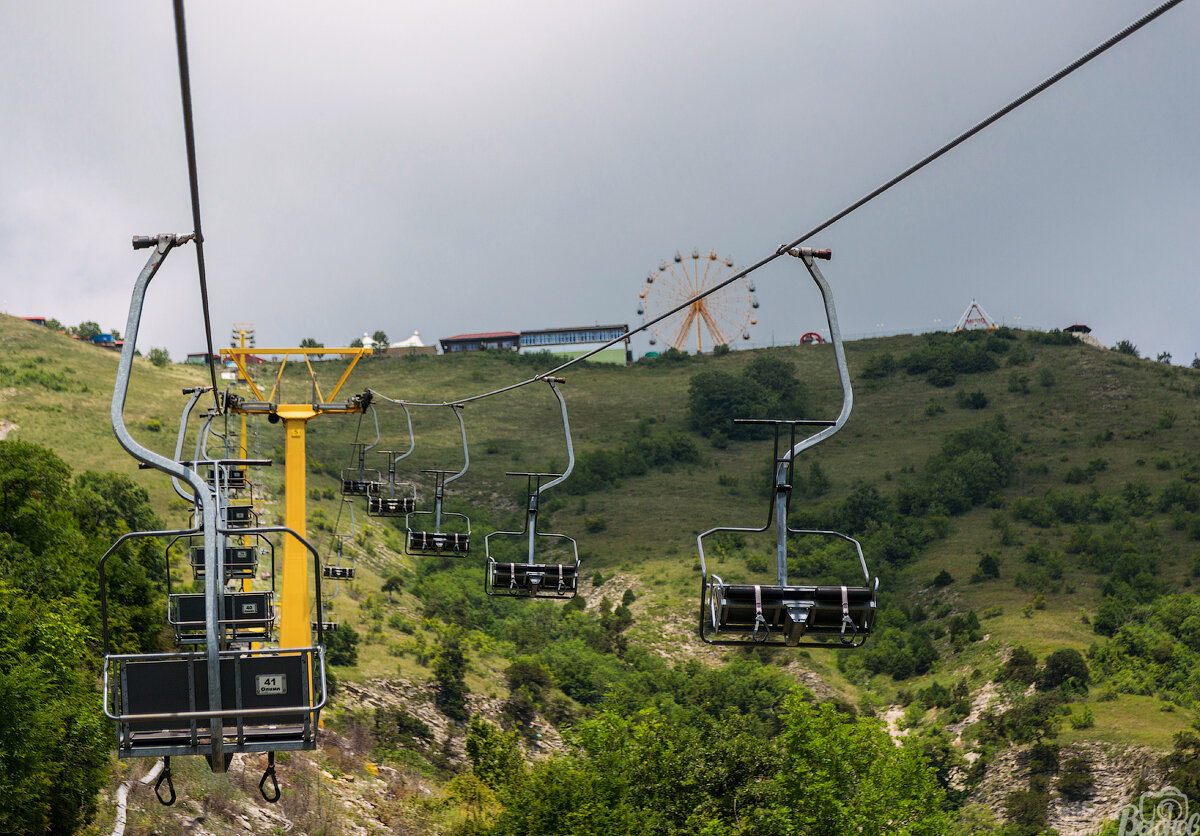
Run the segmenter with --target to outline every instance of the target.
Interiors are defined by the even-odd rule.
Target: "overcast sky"
[[[289,347],[310,336],[332,347],[380,328],[396,341],[418,329],[426,342],[464,332],[636,322],[637,294],[648,271],[677,250],[716,250],[744,266],[769,255],[1127,25],[1152,7],[1150,0],[720,2],[284,3],[204,1],[187,5],[201,204],[215,340],[225,346],[232,322],[255,322],[260,346]],[[1200,234],[1200,0],[1178,7],[1004,120],[810,242],[835,251],[824,273],[833,285],[843,331],[853,335],[946,327],[975,299],[996,319],[1025,328],[1087,323],[1107,346],[1128,338],[1147,356],[1168,350],[1182,364],[1200,350],[1200,310],[1195,251]],[[147,255],[130,248],[131,235],[192,230],[171,7],[169,2],[53,2],[0,4],[0,297],[7,312],[124,329],[130,288]],[[176,359],[204,348],[194,251],[173,252],[153,287],[138,347],[165,346]],[[800,262],[782,258],[755,275],[761,305],[750,345],[788,342],[825,325]]]

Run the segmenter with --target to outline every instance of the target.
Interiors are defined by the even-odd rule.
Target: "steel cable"
[[[181,93],[193,223],[193,234],[196,253],[209,367],[215,405],[220,408],[215,364],[212,359],[214,354],[201,225],[197,170],[186,34],[184,18],[183,0],[174,0],[174,13]]]

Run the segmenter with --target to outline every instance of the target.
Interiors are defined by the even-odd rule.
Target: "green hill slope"
[[[1077,650],[1090,670],[1090,687],[1063,692],[1067,710],[1092,717],[1064,728],[1064,741],[1143,745],[1165,752],[1200,698],[1191,586],[1200,571],[1200,461],[1194,445],[1200,421],[1200,373],[1037,334],[1004,331],[990,334],[910,336],[853,342],[847,348],[856,404],[847,428],[797,462],[793,514],[815,525],[835,525],[863,540],[871,570],[880,574],[883,606],[877,635],[858,653],[786,651],[758,655],[821,691],[925,733],[952,727],[958,746],[994,753],[997,740],[1022,741],[1024,732],[1004,725],[1034,675],[1044,684],[1051,653]],[[740,375],[760,357],[787,363],[802,384],[806,417],[834,417],[840,403],[830,346],[805,346],[640,362],[629,368],[580,365],[564,373],[579,472],[546,498],[544,528],[578,538],[588,607],[596,630],[626,631],[621,641],[672,660],[737,658],[737,651],[710,652],[695,636],[698,584],[695,535],[716,525],[759,525],[766,520],[771,440],[736,441],[690,428],[689,387],[698,374]],[[349,552],[359,557],[359,576],[334,599],[334,613],[362,636],[354,665],[336,668],[343,681],[398,676],[414,683],[434,679],[447,623],[465,630],[470,642],[464,688],[510,705],[516,688],[504,673],[516,655],[538,646],[525,635],[543,610],[483,599],[481,559],[426,561],[400,555],[403,522],[369,518],[358,505]],[[75,468],[130,472],[164,505],[172,495],[160,476],[137,471],[112,438],[107,416],[116,356],[7,317],[0,324],[0,419],[18,425],[9,436],[50,446]],[[504,472],[561,469],[567,460],[556,401],[540,382],[465,407],[471,469],[448,490],[451,507],[471,516],[475,545],[493,528],[519,528],[525,482]],[[342,394],[370,389],[392,399],[439,404],[501,388],[547,369],[544,358],[490,355],[367,359],[354,370]],[[308,424],[309,533],[322,543],[351,527],[338,491],[340,470],[354,465],[351,442],[380,440],[377,450],[408,450],[407,424],[401,408],[377,397],[375,416],[322,416]],[[126,414],[137,436],[161,451],[171,448],[184,386],[205,382],[203,371],[176,366],[163,370],[139,360]],[[401,463],[402,475],[428,500],[427,468],[458,469],[463,462],[457,424],[444,407],[413,407],[416,451]],[[256,420],[251,448],[278,464],[264,473],[267,495],[281,514],[283,427]],[[749,538],[716,556],[727,581],[766,576],[761,545]],[[566,718],[590,700],[563,660],[543,648],[537,657],[551,671]],[[282,376],[280,400],[307,401],[312,395],[307,370],[291,365]],[[838,565],[815,551],[799,551],[794,570],[829,575]],[[346,360],[328,359],[312,364],[325,392],[345,369]],[[1020,645],[1042,666],[1028,676],[1002,664]],[[615,629],[600,599],[615,605],[627,588],[628,619]],[[624,674],[591,661],[599,694]],[[263,366],[254,375],[269,388],[275,368]],[[372,451],[366,465],[386,471],[386,458]],[[402,590],[381,591],[390,576],[400,577]],[[941,699],[957,682],[964,697]],[[988,709],[998,686],[1006,697]]]

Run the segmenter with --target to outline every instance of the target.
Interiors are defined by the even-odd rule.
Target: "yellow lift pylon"
[[[232,329],[231,338],[239,343],[239,348],[246,349],[249,340],[249,347],[253,347],[254,341],[254,328],[253,323],[235,323]],[[249,457],[247,430],[247,414],[243,411],[240,416],[239,451],[239,458],[246,461]],[[247,592],[251,591],[253,580],[248,578],[242,580],[242,591]],[[239,366],[239,379],[249,382],[250,378],[243,366]],[[251,491],[251,505],[254,500],[253,491]]]
[[[322,414],[357,414],[363,411],[364,403],[354,397],[340,404],[334,401],[360,358],[372,352],[370,348],[302,348],[266,349],[241,347],[224,349],[222,354],[232,359],[257,401],[239,400],[230,403],[229,411],[236,414],[266,414],[271,421],[283,421],[285,437],[284,509],[285,525],[306,538],[306,426],[308,421]],[[308,569],[308,551],[293,537],[285,536],[282,560],[279,644],[281,648],[310,646],[312,642],[311,605]],[[287,358],[298,355],[303,358],[312,382],[313,400],[308,403],[276,403]],[[347,368],[327,395],[322,393],[309,357],[331,354],[351,359]],[[246,372],[246,357],[280,357],[279,366],[271,392],[266,397]]]

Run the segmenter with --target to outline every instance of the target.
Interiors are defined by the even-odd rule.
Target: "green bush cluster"
[[[0,832],[73,834],[96,813],[97,794],[107,776],[110,729],[101,712],[97,683],[101,662],[97,640],[100,633],[96,561],[119,535],[131,531],[162,528],[149,506],[146,492],[125,475],[85,472],[72,479],[69,466],[49,450],[23,441],[0,441],[0,577],[0,678],[3,707],[0,717]],[[107,562],[110,640],[115,651],[157,651],[165,570],[161,543],[146,540],[122,546]]]
[[[996,370],[999,366],[999,356],[1007,353],[1016,337],[1015,332],[1006,330],[1002,332],[969,331],[951,332],[936,332],[925,335],[924,344],[915,348],[899,360],[899,366],[910,375],[924,375],[929,384],[940,387],[948,387],[955,383],[959,374],[974,374]]]
[[[688,397],[689,427],[707,436],[719,432],[728,438],[740,440],[770,437],[770,429],[759,425],[735,424],[733,420],[751,418],[790,419],[806,417],[807,390],[796,377],[793,364],[768,354],[759,354],[750,361],[739,375],[717,370],[707,370],[696,373],[690,379]]]
[[[944,833],[950,816],[942,810],[945,794],[916,740],[894,745],[879,721],[840,713],[830,704],[814,706],[798,693],[785,700],[781,732],[764,740],[745,719],[731,712],[718,716],[699,714],[689,723],[676,723],[672,710],[650,705],[633,714],[608,709],[578,724],[566,752],[518,769],[504,754],[505,743],[497,731],[487,735],[493,747],[477,745],[471,759],[478,776],[492,785],[503,807],[495,818],[477,817],[473,832],[492,836],[601,833],[722,836],[791,833]]]
[[[1200,704],[1200,602],[1190,595],[1161,596],[1149,604],[1127,607],[1119,616],[1103,621],[1106,630],[1115,624],[1110,642],[1092,649],[1090,663],[1098,678],[1107,687],[1120,693],[1157,695],[1184,707],[1194,708]]]
[[[23,386],[36,386],[55,392],[88,391],[86,384],[78,382],[70,375],[74,372],[68,368],[61,372],[49,371],[36,365],[31,362],[27,361],[22,363],[20,369],[14,369],[0,363],[0,379],[8,380],[8,385]]]
[[[699,461],[699,450],[694,440],[685,434],[670,430],[652,430],[652,420],[643,419],[618,450],[590,450],[578,455],[572,476],[560,488],[567,494],[578,495],[612,487],[622,479],[646,474],[652,469],[664,469],[676,464],[687,464]]]

